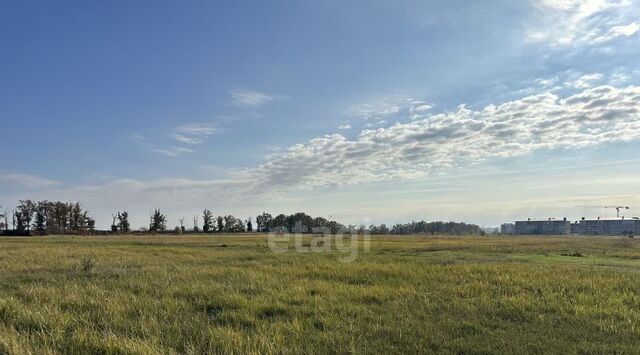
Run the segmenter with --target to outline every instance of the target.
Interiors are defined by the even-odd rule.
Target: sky
[[[146,225],[150,209],[161,208],[172,227],[208,208],[218,215],[254,216],[266,210],[274,214],[301,211],[354,224],[405,222],[418,219],[464,221],[489,226],[524,218],[613,216],[615,212],[598,206],[630,205],[629,216],[640,213],[640,0],[378,1],[374,0],[324,1],[20,1],[0,1],[0,151],[0,205],[11,209],[20,199],[80,201],[91,213],[100,228],[107,228],[115,211],[129,210],[134,228]]]

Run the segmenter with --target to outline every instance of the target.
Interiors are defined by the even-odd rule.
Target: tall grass
[[[373,237],[369,253],[360,253],[352,263],[341,262],[342,253],[272,253],[264,236],[232,236],[204,237],[61,237],[0,239],[0,353],[238,353],[414,353],[418,352],[489,353],[613,353],[637,353],[640,349],[640,241],[621,238],[597,238]]]

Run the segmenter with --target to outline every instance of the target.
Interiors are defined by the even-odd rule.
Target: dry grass
[[[623,238],[564,238],[405,237],[373,237],[369,253],[360,253],[353,262],[344,263],[344,252],[274,254],[268,247],[266,236],[234,236],[92,237],[0,238],[0,353],[414,353],[418,352],[477,353],[614,353],[637,353],[640,345],[640,241]],[[578,253],[584,257],[561,256]]]

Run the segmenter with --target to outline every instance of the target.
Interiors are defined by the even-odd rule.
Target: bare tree
[[[198,222],[198,216],[194,216],[193,219],[193,230],[194,232],[198,232],[199,231]]]
[[[180,228],[180,232],[183,233],[185,232],[184,222],[184,218],[180,218],[179,220]]]
[[[116,233],[117,233],[118,229],[118,227],[116,223],[117,217],[118,219],[118,214],[112,214],[112,219],[111,232]]]

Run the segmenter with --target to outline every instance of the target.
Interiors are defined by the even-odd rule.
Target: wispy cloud
[[[634,22],[626,25],[613,26],[605,33],[593,38],[592,41],[595,43],[604,43],[620,37],[629,37],[637,33],[640,29],[640,25],[638,22]]]
[[[231,99],[231,103],[236,106],[247,109],[255,109],[260,107],[272,101],[277,100],[288,98],[287,96],[279,95],[273,95],[253,90],[243,89],[239,89],[237,90],[233,90],[229,92]]]
[[[176,133],[174,133],[172,137],[176,140],[182,143],[189,144],[201,144],[205,142],[208,138],[208,137],[216,132],[216,129],[211,124],[199,123],[189,123],[176,128]]]
[[[412,100],[409,98],[393,96],[374,97],[362,103],[351,106],[348,110],[348,116],[359,118],[370,120],[371,119],[378,119],[399,114]]]
[[[191,153],[195,152],[194,150],[187,148],[174,146],[170,146],[166,148],[152,147],[148,149],[153,152],[159,153],[165,155],[169,157],[176,157],[184,153]]]
[[[635,20],[640,12],[634,0],[531,0],[532,5],[539,11],[539,17],[528,27],[526,35],[529,40],[543,42],[555,46],[579,46],[603,44],[619,38],[623,38],[631,36],[638,32],[640,25]]]
[[[151,143],[143,136],[139,134],[134,134],[130,136],[131,140],[132,140],[148,151],[161,154],[170,157],[176,157],[185,153],[192,153],[195,151],[188,148],[171,145],[166,147],[156,145]]]
[[[59,184],[59,182],[54,180],[44,178],[29,174],[19,173],[0,172],[0,179],[17,185],[29,188],[41,188],[50,187]]]
[[[404,119],[408,118],[413,119],[418,119],[423,117],[432,109],[432,105],[424,101],[416,100],[409,97],[395,96],[378,96],[370,99],[365,102],[354,105],[348,108],[347,115],[351,117],[363,119],[369,121],[366,126],[371,127],[376,125],[385,124],[388,120],[393,118]]]

